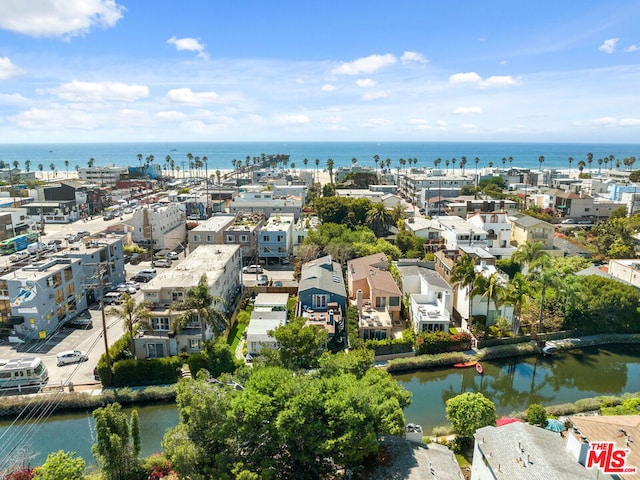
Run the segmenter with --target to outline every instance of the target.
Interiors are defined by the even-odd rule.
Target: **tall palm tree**
[[[569,175],[571,175],[571,167],[574,160],[572,156],[568,157],[569,169]]]
[[[193,169],[193,156],[189,151],[186,156],[188,160],[190,171],[190,176],[192,176],[191,170]]]
[[[404,167],[406,163],[406,160],[404,158],[400,158],[399,160],[399,164],[400,164],[403,170],[404,170]]]
[[[388,157],[385,159],[385,163],[387,170],[388,171],[390,167],[391,163],[391,158]]]
[[[393,221],[393,217],[384,204],[381,202],[379,203],[373,203],[367,212],[366,219],[367,226],[368,226],[379,236],[385,233],[391,225]]]
[[[496,271],[487,277],[483,275],[477,275],[472,293],[474,296],[479,295],[487,300],[486,317],[486,325],[489,325],[489,318],[491,302],[493,302],[497,310],[503,297],[505,288],[503,279]]]
[[[462,171],[462,175],[464,176],[465,172],[465,168],[467,163],[467,159],[466,156],[462,155],[460,161],[460,167]]]
[[[153,331],[154,329],[151,323],[153,316],[147,308],[150,304],[146,301],[136,302],[130,295],[125,294],[119,307],[113,307],[107,310],[107,314],[115,315],[122,323],[129,335],[130,345],[130,351],[133,357],[136,357],[134,337],[137,332],[140,328],[146,330]]]
[[[436,169],[438,169],[442,161],[440,157],[437,157],[433,162]]]
[[[90,158],[87,163],[88,167],[91,168],[95,165],[95,160],[94,158]]]
[[[502,157],[501,162],[502,160],[503,168],[503,169],[507,167],[506,166],[507,158],[506,157]]]
[[[509,156],[508,160],[510,165],[510,169],[512,167],[513,157],[511,156]]]
[[[68,179],[68,174],[69,160],[65,160],[64,163],[66,171],[66,175]]]
[[[513,316],[511,328],[513,333],[518,333],[520,326],[520,320],[522,309],[529,299],[531,292],[530,284],[526,277],[517,271],[513,278],[509,283],[503,294],[503,303],[508,303],[513,305]]]
[[[378,168],[378,165],[380,161],[380,156],[376,154],[373,157],[375,165],[376,165],[376,168]]]
[[[329,173],[330,179],[330,183],[333,184],[334,184],[333,173],[334,164],[334,160],[330,158],[327,161],[327,169]]]
[[[582,174],[584,169],[586,165],[585,161],[581,160],[577,163],[580,174]]]
[[[454,286],[465,289],[468,299],[468,327],[470,330],[472,323],[472,302],[473,296],[472,292],[476,278],[475,265],[473,259],[465,253],[457,259],[452,269],[450,279]]]
[[[51,163],[49,167],[52,173],[52,174],[54,177],[58,175],[55,174],[56,167],[54,163]]]
[[[29,159],[25,160],[25,171],[28,173],[30,170],[31,164],[31,160],[27,160]]]
[[[38,166],[38,170],[40,171],[41,175],[44,169],[44,167],[42,163],[39,163]]]
[[[541,155],[538,157],[538,161],[540,165],[539,169],[542,170],[542,163],[544,162],[545,158],[543,155]]]
[[[190,322],[195,312],[200,323],[202,341],[206,341],[206,327],[208,326],[220,329],[225,329],[228,325],[228,319],[221,308],[225,303],[221,297],[212,295],[209,290],[207,275],[203,274],[199,280],[198,284],[187,291],[187,295],[184,300],[175,302],[170,306],[170,310],[183,312],[176,317],[172,323],[172,327],[174,331],[181,329],[184,325]]]
[[[318,177],[318,168],[320,161],[317,157],[314,162],[315,162],[316,169],[315,170],[315,181],[317,184],[319,180]]]
[[[591,170],[591,165],[593,161],[593,153],[589,152],[586,156],[587,158],[587,162],[589,166],[589,170]]]
[[[540,287],[540,302],[538,328],[537,332],[541,334],[543,327],[544,307],[547,288],[558,285],[560,281],[560,272],[552,268],[551,260],[549,256],[547,256],[538,260],[535,264],[535,268],[533,268],[527,277],[529,281]]]
[[[519,246],[513,254],[511,258],[512,260],[521,264],[523,274],[526,275],[529,269],[537,263],[545,259],[549,256],[547,252],[544,251],[544,244],[541,242],[533,242],[527,241]]]
[[[142,163],[143,155],[140,153],[136,155],[140,168],[142,165]]]
[[[306,158],[304,158],[303,161],[304,167],[305,165],[305,169],[306,171],[307,167],[309,160]]]
[[[455,157],[451,159],[452,167],[452,171],[455,176],[455,166],[457,161]]]

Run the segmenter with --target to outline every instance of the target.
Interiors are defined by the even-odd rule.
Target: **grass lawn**
[[[227,342],[230,346],[231,351],[234,352],[238,345],[247,326],[248,325],[244,323],[240,323],[236,321],[231,329],[227,338]]]

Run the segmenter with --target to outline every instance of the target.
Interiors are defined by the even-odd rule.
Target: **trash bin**
[[[69,382],[68,385],[68,391],[70,392],[74,392],[74,384],[71,382]]]

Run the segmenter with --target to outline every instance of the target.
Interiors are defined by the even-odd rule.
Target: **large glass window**
[[[391,307],[395,307],[400,306],[400,297],[395,296],[391,296],[390,298],[389,296],[389,306]]]
[[[164,357],[164,344],[160,343],[148,343],[147,345],[146,343],[147,358],[160,358]]]
[[[153,319],[152,324],[154,330],[161,331],[168,331],[169,329],[170,324],[169,319],[168,317],[157,317]]]
[[[377,308],[382,308],[386,307],[386,297],[383,297],[379,296],[381,297],[376,297],[375,306]]]

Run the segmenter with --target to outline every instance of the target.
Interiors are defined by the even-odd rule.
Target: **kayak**
[[[479,363],[476,361],[469,361],[465,362],[456,363],[452,366],[455,368],[466,368],[475,366]]]
[[[483,369],[482,365],[478,362],[475,366],[478,373],[482,375],[483,373]]]

